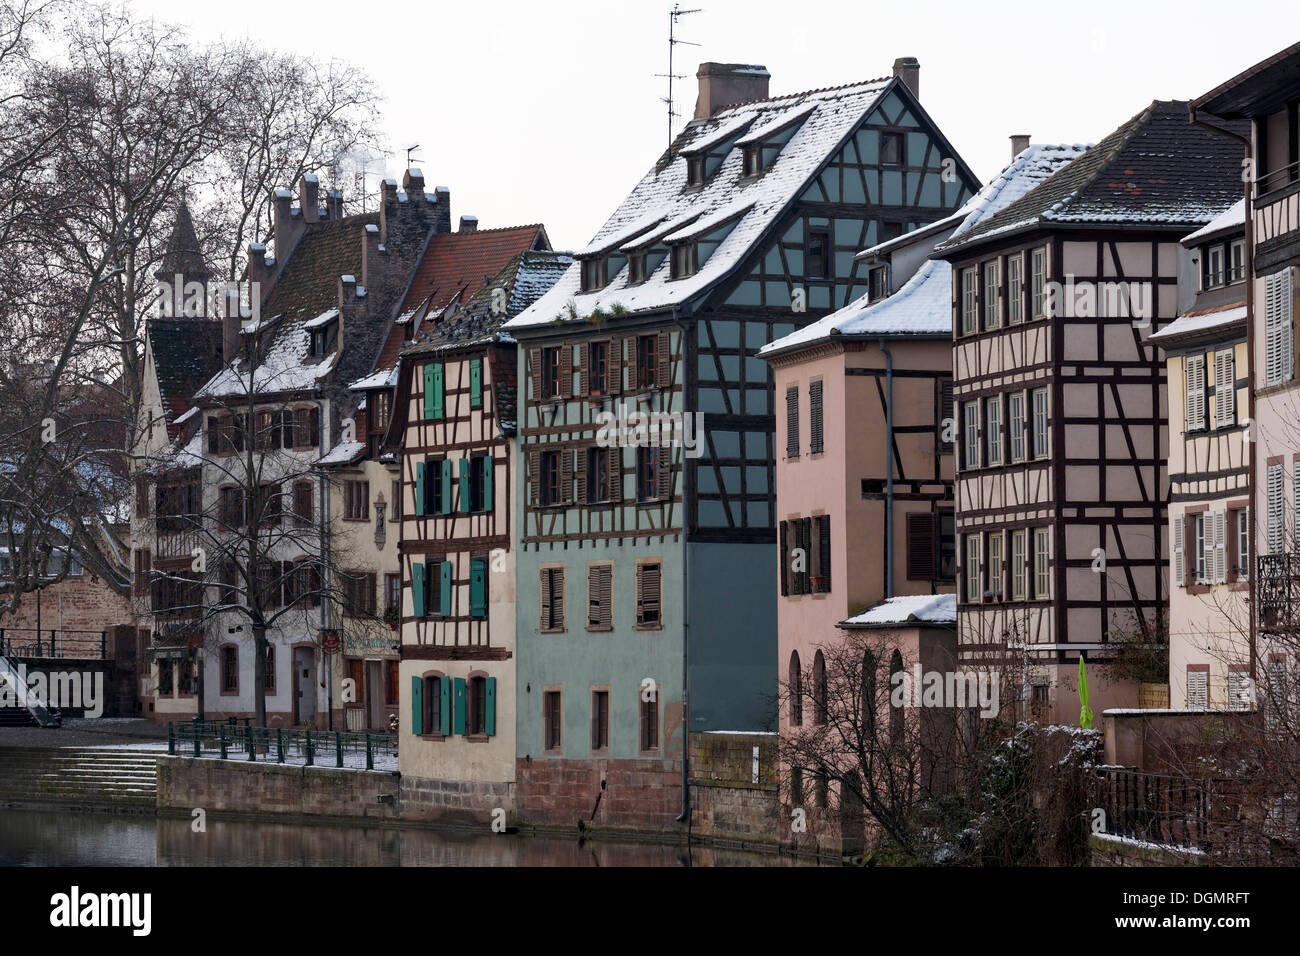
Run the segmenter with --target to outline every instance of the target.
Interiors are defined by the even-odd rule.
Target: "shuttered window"
[[[587,630],[592,631],[612,631],[612,565],[593,565],[588,568],[588,615]]]
[[[935,579],[938,573],[936,516],[931,513],[915,513],[906,515],[907,555],[906,562],[907,578],[911,580],[930,581]]]
[[[789,522],[783,520],[779,525],[779,573],[780,593],[784,596],[790,594],[790,556],[789,533]]]
[[[1045,295],[1047,272],[1047,247],[1040,247],[1031,251],[1031,318],[1037,319],[1046,315]]]
[[[310,526],[313,521],[313,487],[311,482],[294,482],[293,489],[293,501],[294,523],[298,526]]]
[[[953,384],[952,378],[944,378],[939,380],[939,404],[938,415],[939,445],[942,449],[949,450],[954,446],[951,438],[956,429]]]
[[[1177,515],[1171,520],[1173,537],[1174,582],[1175,586],[1182,587],[1186,585],[1185,527],[1185,518],[1181,515]]]
[[[605,690],[592,691],[591,732],[591,750],[596,751],[606,751],[609,747],[609,692]]]
[[[823,383],[820,379],[809,384],[810,422],[810,454],[819,454],[823,452]]]
[[[644,692],[640,702],[640,721],[639,734],[641,751],[654,751],[659,749],[659,722],[657,694],[652,694],[645,700]]]
[[[1023,300],[1023,253],[1017,253],[1007,256],[1007,302],[1008,324],[1020,324],[1024,319]]]
[[[1050,600],[1050,531],[1046,529],[1035,529],[1033,533],[1034,537],[1034,597],[1038,600]]]
[[[1039,388],[1032,391],[1033,431],[1033,446],[1032,450],[1034,458],[1045,458],[1049,455],[1048,412],[1048,392],[1046,388]]]
[[[470,360],[470,402],[471,408],[482,408],[482,358],[475,358]]]
[[[787,442],[786,455],[788,459],[799,458],[799,391],[797,386],[789,386],[786,391],[786,420]]]
[[[1229,511],[1229,531],[1233,539],[1231,544],[1232,564],[1230,571],[1230,580],[1245,581],[1249,579],[1251,526],[1249,507]]]
[[[811,520],[814,539],[812,554],[817,563],[814,572],[813,591],[819,593],[829,593],[831,589],[831,520],[829,515],[818,515]]]
[[[470,563],[470,617],[481,618],[486,617],[487,603],[487,584],[486,580],[487,564],[486,559],[472,559]]]
[[[1021,392],[1013,392],[1008,397],[1008,416],[1010,451],[1010,461],[1015,462],[1025,461],[1026,420],[1025,415],[1025,395]]]
[[[1229,709],[1235,711],[1249,711],[1253,702],[1253,695],[1248,672],[1233,665],[1228,674]]]
[[[1235,407],[1236,395],[1235,372],[1235,357],[1232,349],[1215,352],[1215,397],[1214,424],[1218,428],[1235,426]]]
[[[969,334],[979,331],[978,292],[978,271],[974,266],[962,270],[960,276],[960,283],[962,334]]]
[[[1001,324],[1000,277],[999,260],[995,259],[984,264],[983,271],[983,297],[984,329],[989,330],[998,328]]]
[[[564,568],[542,568],[540,574],[540,592],[541,596],[540,619],[540,629],[544,632],[556,632],[564,630]]]
[[[636,623],[638,627],[661,627],[661,565],[657,563],[643,563],[636,566]]]
[[[981,558],[980,538],[978,534],[966,534],[965,539],[965,556],[963,570],[965,585],[965,595],[967,603],[978,603],[982,595],[980,566]]]
[[[972,401],[964,404],[963,409],[962,439],[963,447],[963,458],[962,467],[966,470],[978,468],[980,464],[980,444],[979,421],[980,414],[979,403]]]
[[[444,384],[445,380],[444,367],[441,363],[431,363],[424,366],[423,373],[423,382],[424,390],[423,403],[424,419],[439,419],[444,417]]]
[[[561,691],[547,691],[543,693],[544,715],[544,749],[557,752],[562,746],[562,720]]]
[[[1185,358],[1185,426],[1188,431],[1205,428],[1205,355],[1190,355]]]
[[[1004,566],[1003,561],[1003,535],[999,532],[988,534],[988,589],[995,598],[999,600],[1003,597],[1004,582],[1003,571]]]
[[[1186,675],[1187,693],[1187,708],[1195,710],[1208,710],[1208,670],[1189,670]]]
[[[1212,513],[1211,519],[1212,545],[1212,553],[1211,570],[1213,583],[1226,583],[1227,577],[1227,513],[1223,510],[1219,510]]]
[[[1195,562],[1195,580],[1197,584],[1204,584],[1208,582],[1209,566],[1212,562],[1210,551],[1212,544],[1205,514],[1201,513],[1194,516],[1193,523],[1195,550],[1194,558]]]
[[[985,399],[985,425],[987,460],[986,465],[1000,465],[1002,461],[1002,401],[1000,396],[994,396]]]
[[[1281,463],[1269,465],[1267,469],[1266,492],[1267,520],[1267,541],[1270,554],[1279,554],[1283,551],[1284,537],[1284,469]]]
[[[1284,269],[1265,278],[1265,332],[1266,340],[1265,385],[1275,385],[1291,380],[1293,363],[1292,291],[1290,269]]]
[[[1012,600],[1025,600],[1027,596],[1027,580],[1028,530],[1020,529],[1011,532],[1011,592]]]

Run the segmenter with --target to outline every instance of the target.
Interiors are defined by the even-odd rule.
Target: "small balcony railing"
[[[1261,627],[1282,630],[1290,629],[1300,625],[1300,554],[1284,553],[1258,556],[1256,560],[1258,620]]]

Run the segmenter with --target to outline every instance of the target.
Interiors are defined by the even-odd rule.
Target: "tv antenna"
[[[666,77],[668,81],[668,95],[663,101],[667,103],[668,119],[668,143],[670,147],[673,139],[673,126],[674,118],[678,115],[674,109],[673,87],[675,79],[685,78],[685,75],[674,74],[674,47],[680,44],[700,47],[700,44],[682,40],[676,37],[675,28],[680,17],[699,12],[703,12],[702,8],[688,9],[684,10],[680,8],[680,4],[675,3],[674,7],[669,13],[670,23],[668,69],[668,74],[656,74],[656,76]]]
[[[416,143],[406,149],[406,168],[410,169],[413,161],[418,162],[423,162],[418,157],[413,160],[412,153],[420,147],[420,144]]]

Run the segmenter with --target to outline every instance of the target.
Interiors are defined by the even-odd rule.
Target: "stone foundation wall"
[[[520,823],[542,826],[576,828],[579,822],[587,826],[634,829],[657,833],[675,833],[683,829],[675,820],[681,809],[681,764],[678,760],[598,759],[535,759],[530,761],[520,758],[516,766],[516,816]]]
[[[1090,865],[1100,867],[1160,867],[1205,865],[1206,857],[1192,851],[1122,839],[1106,834],[1092,834],[1089,839]]]
[[[466,781],[451,781],[402,776],[400,787],[400,798],[403,820],[490,825],[494,809],[504,809],[509,816],[514,811],[516,802],[515,784],[507,782],[493,783]]]

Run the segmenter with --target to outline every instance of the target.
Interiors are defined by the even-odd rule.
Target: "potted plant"
[[[400,620],[398,607],[387,607],[383,614],[383,620],[389,625],[392,630],[397,630]]]

